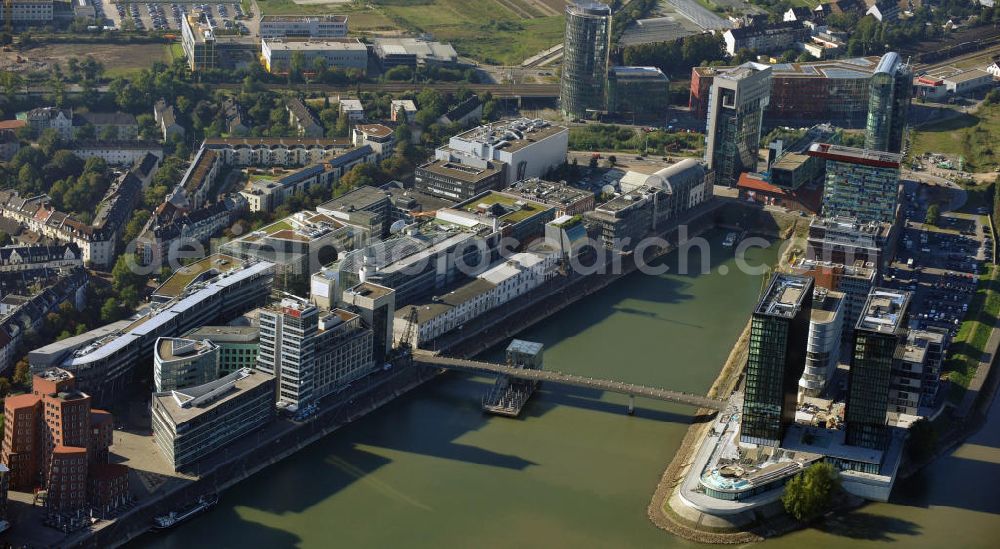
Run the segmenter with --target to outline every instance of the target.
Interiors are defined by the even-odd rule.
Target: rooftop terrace
[[[496,206],[501,206],[506,211],[498,217],[503,221],[514,223],[522,221],[551,208],[537,202],[520,198],[520,197],[494,191],[483,194],[457,206],[473,213],[483,213],[491,211]]]
[[[154,295],[170,298],[179,296],[190,284],[203,275],[207,273],[222,273],[243,267],[243,262],[235,257],[223,254],[214,254],[198,261],[180,268],[154,291]],[[206,276],[215,276],[210,274]]]

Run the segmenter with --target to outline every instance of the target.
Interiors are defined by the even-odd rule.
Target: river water
[[[655,528],[645,516],[654,487],[686,431],[692,410],[678,405],[639,400],[636,416],[625,416],[625,396],[572,388],[543,386],[518,420],[483,416],[478,404],[490,381],[484,378],[448,373],[227,491],[217,507],[166,535],[142,537],[133,545],[183,549],[194,547],[385,546],[422,547],[692,547]],[[719,234],[713,235],[711,275],[631,275],[519,335],[545,344],[545,368],[703,393],[711,385],[757,299],[762,277],[737,273],[731,250],[720,246]],[[840,547],[848,544],[898,542],[911,547],[988,547],[1000,532],[1000,418],[995,406],[988,428],[953,455],[897,489],[898,503],[875,505],[811,530],[766,543],[777,547]],[[778,255],[773,248],[748,252],[749,263],[772,263]],[[664,259],[676,271],[677,253]],[[485,358],[502,357],[500,348]]]

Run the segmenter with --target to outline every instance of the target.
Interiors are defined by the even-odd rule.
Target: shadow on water
[[[225,543],[219,547],[295,547],[300,545],[302,541],[300,537],[288,531],[267,526],[241,517],[237,512],[230,499],[223,495],[218,506],[208,513],[193,518],[183,524],[183,528],[195,531],[203,530],[211,533],[216,524],[226,524]],[[192,546],[189,540],[183,537],[171,536],[170,531],[161,533],[151,532],[145,534],[129,543],[127,547],[153,547],[161,549],[190,549]]]
[[[619,395],[620,402],[606,401],[600,400],[605,391],[548,383],[542,383],[526,404],[519,418],[506,418],[515,421],[529,417],[537,418],[559,407],[564,406],[622,416],[623,420],[627,420],[626,409],[626,395]],[[455,391],[441,397],[442,402],[448,402],[450,406],[465,413],[483,415],[480,405],[480,397],[487,392],[494,382],[492,377],[455,372],[446,374],[448,381],[441,381],[452,386]],[[687,414],[654,409],[642,406],[643,402],[653,402],[637,397],[634,416],[646,419],[687,425],[693,421],[698,422],[715,414],[694,416]]]
[[[921,529],[918,524],[901,518],[891,517],[864,512],[855,512],[824,519],[815,525],[816,529],[834,535],[860,541],[895,541],[902,536],[917,536],[921,534]]]
[[[938,507],[949,507],[984,513],[1000,515],[1000,499],[996,496],[1000,486],[1000,463],[965,457],[960,457],[953,454],[937,461],[929,467],[900,483],[895,488],[891,502],[900,505],[923,508]],[[975,479],[974,484],[970,484],[970,479]]]

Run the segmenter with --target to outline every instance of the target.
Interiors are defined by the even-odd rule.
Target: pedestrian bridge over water
[[[720,411],[725,409],[727,401],[694,394],[606,379],[595,378],[564,373],[556,371],[521,368],[502,364],[446,357],[427,351],[418,349],[413,352],[413,359],[415,363],[433,367],[479,373],[502,375],[513,378],[537,381],[542,381],[624,394],[633,397],[640,397]]]

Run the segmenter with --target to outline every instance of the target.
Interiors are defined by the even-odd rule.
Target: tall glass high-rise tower
[[[848,393],[845,409],[846,441],[848,445],[884,450],[888,442],[887,422],[889,407],[889,395],[894,363],[907,334],[907,312],[911,296],[909,292],[880,288],[874,288],[871,293],[855,328],[853,349],[848,384]]]
[[[903,62],[898,53],[888,52],[882,57],[871,79],[865,145],[866,149],[898,153],[902,150],[905,129],[912,93],[913,72],[911,67]]]
[[[720,73],[714,78],[709,100],[705,160],[715,173],[715,180],[717,184],[735,185],[741,173],[757,171],[757,165],[761,126],[764,110],[769,101],[771,86],[771,66],[755,63],[747,63]]]
[[[752,315],[750,337],[746,368],[746,378],[740,430],[740,442],[777,447],[780,443],[786,427],[794,421],[797,398],[797,385],[804,368],[813,296],[813,279],[809,277],[778,273],[772,279],[766,292]]]
[[[611,23],[611,10],[608,5],[589,0],[578,0],[567,5],[560,93],[560,103],[562,112],[569,117],[587,117],[589,112],[605,110],[605,89],[607,77],[610,45]]]

